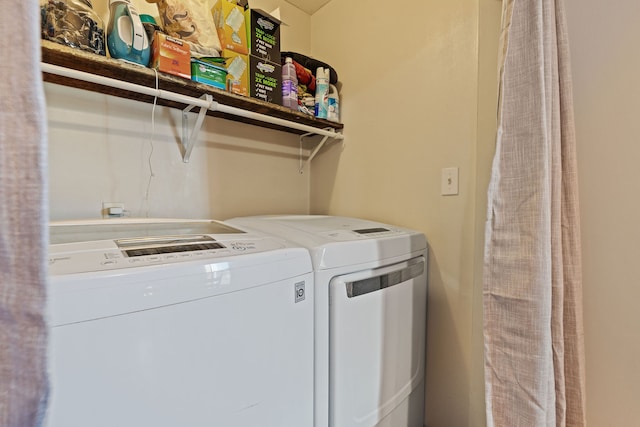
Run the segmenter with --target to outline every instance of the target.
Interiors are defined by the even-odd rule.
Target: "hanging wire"
[[[302,144],[303,146],[303,141],[304,135],[300,135],[299,140],[299,174],[303,174],[304,170],[303,169],[303,149]]]
[[[151,133],[149,141],[150,147],[150,152],[148,158],[149,177],[146,190],[145,197],[145,215],[148,219],[149,215],[149,198],[151,183],[155,176],[152,163],[152,157],[154,150],[155,126],[155,113],[158,99],[157,94],[159,89],[159,85],[158,72],[154,67],[153,69],[155,76],[155,84],[156,94],[153,101],[151,116]]]

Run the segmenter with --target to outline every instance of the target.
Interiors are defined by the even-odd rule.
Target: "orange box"
[[[248,81],[248,70],[249,64],[248,59],[248,55],[238,53],[228,49],[224,49],[221,54],[222,57],[226,58],[226,68],[228,72],[227,77],[227,91],[244,96],[249,96]]]
[[[150,67],[159,71],[190,79],[191,77],[190,48],[188,44],[182,40],[174,38],[156,30],[154,35],[152,47],[152,57]]]
[[[217,0],[211,11],[216,29],[221,43],[222,49],[228,49],[235,52],[248,55],[247,35],[245,19],[244,8],[228,0]]]

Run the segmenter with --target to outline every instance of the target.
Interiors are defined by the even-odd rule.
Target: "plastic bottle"
[[[316,81],[315,104],[315,117],[326,119],[328,115],[328,106],[329,84],[329,68],[318,67],[316,73]]]
[[[328,95],[328,102],[327,119],[334,122],[340,122],[339,97],[338,90],[334,85],[330,85],[330,91]]]
[[[282,68],[282,102],[283,106],[293,110],[298,111],[298,82],[295,67],[290,57],[286,57],[285,62]]]

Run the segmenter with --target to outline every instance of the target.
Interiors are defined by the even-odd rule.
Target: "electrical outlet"
[[[459,171],[457,167],[451,167],[442,169],[441,188],[441,195],[459,195],[458,180]]]
[[[120,217],[124,216],[125,211],[124,208],[124,203],[116,202],[102,202],[102,209],[101,213],[103,218],[109,218]]]

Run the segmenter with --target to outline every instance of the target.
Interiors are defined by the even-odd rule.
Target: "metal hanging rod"
[[[102,76],[63,67],[46,63],[41,63],[41,67],[42,71],[48,73],[101,85],[157,97],[163,99],[201,107],[209,107],[205,100],[158,89],[148,87]]]
[[[216,111],[280,126],[305,132],[310,135],[318,135],[337,140],[344,140],[344,135],[331,129],[321,129],[275,117],[249,111],[239,108],[221,104],[213,100],[211,96],[203,96],[203,98],[196,98],[172,92],[140,85],[106,77],[42,62],[41,67],[43,72],[124,90],[156,97],[160,99],[182,103],[188,106],[185,112],[197,107],[201,108],[200,119],[204,110]],[[197,129],[193,129],[189,141],[182,141],[184,147],[183,160],[187,162],[192,148],[202,123],[201,119],[196,122]],[[187,115],[183,114],[183,127]]]

